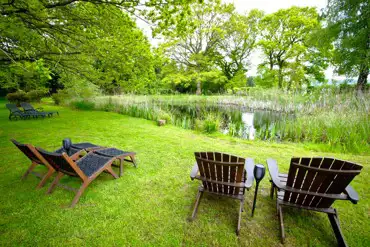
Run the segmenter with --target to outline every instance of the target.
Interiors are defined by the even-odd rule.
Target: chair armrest
[[[276,160],[269,158],[268,160],[267,158],[267,163],[270,176],[274,185],[280,189],[284,189],[285,187],[285,186],[281,184],[278,175],[279,177],[279,173],[277,164]]]
[[[357,204],[357,203],[359,200],[359,196],[357,192],[349,185],[345,188],[345,192],[343,193],[347,194],[347,195],[349,199],[353,204]]]
[[[199,170],[198,165],[199,164],[195,163],[190,174],[191,181],[192,180],[194,180],[196,176],[197,175]]]
[[[245,164],[244,168],[246,172],[247,176],[247,178],[245,184],[245,188],[249,189],[250,188],[252,187],[254,179],[253,168],[254,170],[254,160],[252,158],[248,158],[245,160]]]

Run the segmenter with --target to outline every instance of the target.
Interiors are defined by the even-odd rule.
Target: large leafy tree
[[[339,74],[344,74],[348,76],[357,76],[357,88],[361,90],[364,89],[368,79],[370,67],[370,2],[367,0],[330,0],[326,10],[327,24],[328,22],[327,30],[335,39],[334,43],[335,49],[333,60]]]
[[[258,44],[264,55],[266,60],[260,67],[265,74],[267,70],[262,67],[267,67],[271,71],[268,73],[273,79],[277,73],[278,88],[284,88],[284,77],[286,77],[286,86],[288,89],[295,83],[301,84],[308,80],[307,76],[313,75],[316,80],[323,80],[322,70],[327,66],[326,62],[321,58],[320,49],[316,42],[312,39],[312,35],[321,27],[318,19],[318,15],[315,8],[307,7],[302,8],[298,7],[292,7],[288,9],[281,9],[274,13],[265,16],[260,23],[261,35],[261,39]]]
[[[188,22],[189,24],[184,32],[180,33],[177,31],[171,33],[167,33],[166,38],[167,53],[180,67],[199,75],[197,81],[197,94],[201,94],[201,86],[202,82],[200,73],[215,70],[215,59],[218,46],[222,37],[222,31],[221,27],[229,20],[234,10],[234,6],[230,4],[223,4],[218,0],[209,0],[202,5],[200,4],[193,4],[191,9],[193,14],[188,16]]]
[[[161,30],[174,29],[181,30],[184,25],[182,21],[189,10],[188,6],[193,0],[152,0],[146,1],[132,0],[15,0],[0,0],[0,50],[1,84],[7,86],[12,83],[18,78],[19,82],[25,79],[25,74],[37,74],[26,78],[36,78],[48,71],[60,73],[74,73],[78,75],[95,81],[99,79],[104,80],[108,79],[103,77],[108,75],[109,79],[132,81],[134,77],[142,77],[150,72],[145,72],[146,62],[150,52],[148,43],[129,16],[136,16],[152,22],[157,32]],[[95,74],[98,71],[106,74],[104,76]],[[29,65],[41,60],[36,66]],[[117,76],[117,71],[122,73]],[[140,81],[144,78],[136,78]]]
[[[216,63],[221,69],[226,77],[230,80],[238,73],[243,73],[247,72],[248,60],[252,51],[255,47],[257,43],[257,38],[259,33],[258,26],[263,14],[260,10],[253,10],[247,14],[249,15],[244,15],[233,13],[230,17],[221,27],[221,37],[218,42],[217,51]]]

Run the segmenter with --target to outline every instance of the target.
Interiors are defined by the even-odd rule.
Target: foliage
[[[274,13],[264,16],[260,23],[261,35],[261,39],[258,43],[266,59],[260,67],[265,66],[270,69],[270,73],[263,73],[262,76],[269,78],[275,74],[274,70],[276,69],[278,80],[278,87],[290,89],[295,85],[294,89],[309,82],[311,74],[315,80],[322,80],[323,75],[321,71],[327,67],[326,61],[319,57],[324,55],[320,51],[312,37],[315,33],[319,32],[320,26],[317,13],[315,8],[305,7],[292,7],[288,9],[281,9]],[[266,85],[271,85],[273,80],[272,80]]]
[[[37,90],[33,90],[26,93],[26,92],[20,90],[16,92],[12,93],[8,93],[6,97],[8,101],[14,103],[18,104],[22,102],[40,102],[41,100],[41,98],[45,97],[47,93],[47,89],[39,89]]]
[[[8,93],[6,96],[6,97],[9,102],[19,104],[21,102],[28,102],[29,100],[29,98],[26,92],[22,91],[18,91],[13,93]]]
[[[370,43],[369,39],[370,29],[370,2],[367,0],[358,0],[354,1],[342,0],[330,0],[328,4],[325,15],[327,22],[327,31],[328,35],[334,38],[334,44],[335,48],[333,61],[337,68],[337,72],[340,74],[344,74],[350,77],[358,75],[357,85],[358,89],[364,90],[367,81],[370,69]]]
[[[75,101],[71,102],[71,106],[75,109],[79,110],[83,110],[87,111],[94,110],[95,106],[96,105],[92,102],[87,101],[83,100],[79,101]]]
[[[216,63],[220,68],[228,79],[231,80],[239,74],[247,71],[248,61],[252,51],[255,47],[259,33],[258,25],[263,15],[261,11],[254,9],[247,14],[249,15],[243,15],[234,13],[220,26],[221,32],[216,51]]]

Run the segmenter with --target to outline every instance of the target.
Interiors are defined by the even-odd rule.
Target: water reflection
[[[255,138],[264,139],[280,139],[281,133],[280,127],[283,122],[294,117],[293,115],[269,111],[255,111],[245,108],[230,106],[220,106],[196,104],[197,105],[156,105],[162,110],[170,113],[172,117],[172,121],[175,125],[179,125],[185,128],[194,128],[196,121],[202,121],[211,115],[216,121],[220,121],[220,131],[225,134],[242,138],[254,140]]]

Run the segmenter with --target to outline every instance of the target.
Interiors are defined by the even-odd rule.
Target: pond
[[[208,123],[213,122],[217,124],[219,131],[225,134],[246,139],[250,139],[252,140],[256,138],[264,140],[269,139],[275,139],[279,140],[281,136],[282,127],[285,121],[294,119],[294,115],[290,114],[271,111],[267,111],[253,110],[245,107],[229,106],[194,104],[178,105],[170,104],[155,104],[155,108],[159,108],[161,111],[169,113],[173,124],[187,128],[196,129],[198,124],[203,121]]]

